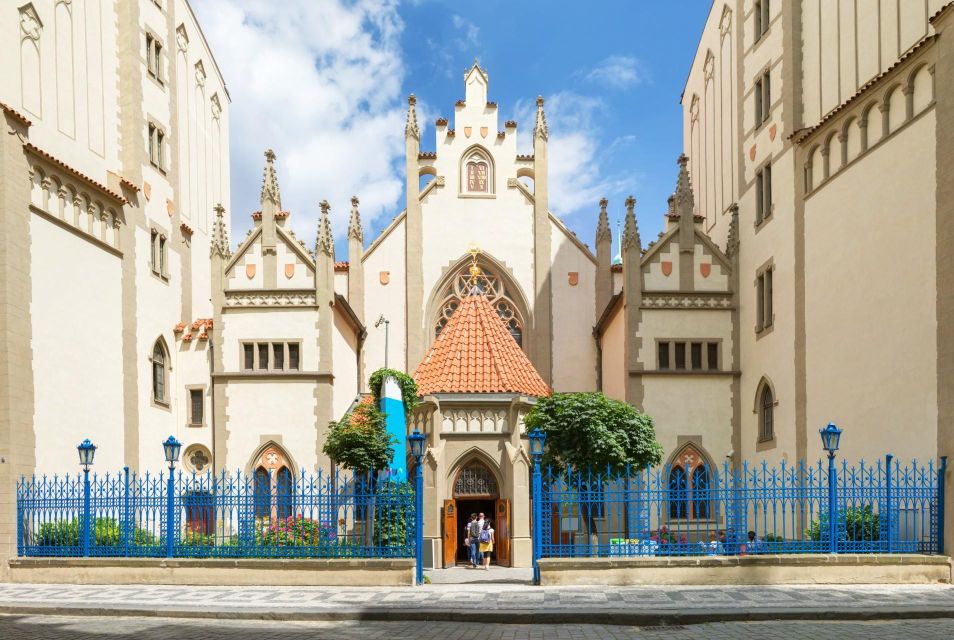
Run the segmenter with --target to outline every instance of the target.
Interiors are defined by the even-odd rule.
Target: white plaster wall
[[[316,309],[285,309],[264,308],[256,309],[229,310],[223,315],[222,328],[215,328],[223,333],[223,366],[225,372],[234,372],[243,370],[241,343],[245,341],[301,341],[300,366],[301,371],[317,371],[319,358],[317,325],[318,313]]]
[[[680,276],[679,245],[675,237],[670,242],[656,253],[648,264],[643,265],[644,291],[679,291]],[[662,262],[671,262],[671,273],[667,276],[662,272]]]
[[[332,345],[334,370],[333,405],[333,416],[336,420],[342,417],[358,395],[357,368],[357,337],[354,329],[345,318],[343,313],[338,312],[334,313],[334,324]]]
[[[724,292],[729,290],[729,269],[723,267],[720,261],[713,256],[711,251],[702,244],[697,242],[694,253],[693,276],[695,291],[705,291]],[[701,265],[708,263],[711,267],[708,277],[702,276]]]
[[[644,411],[654,419],[657,439],[664,448],[664,459],[675,453],[679,436],[700,436],[702,445],[712,458],[711,462],[720,466],[731,449],[732,419],[731,392],[731,376],[674,375],[661,376],[655,375],[643,377],[645,393]],[[700,442],[700,438],[692,438],[696,442]]]
[[[390,321],[389,330],[388,363],[391,368],[399,369],[408,368],[408,372],[412,374],[418,363],[406,363],[406,315],[405,224],[403,218],[371,252],[364,255],[365,293],[365,322],[368,328],[368,336],[364,345],[365,371],[370,373],[384,366],[385,356],[385,326],[373,327],[375,321],[382,315]],[[382,271],[390,272],[388,285],[381,284],[380,275]]]
[[[602,391],[608,397],[619,400],[625,401],[626,380],[627,374],[625,363],[625,315],[621,307],[615,314],[605,330],[602,339]]]
[[[97,471],[114,471],[123,467],[123,443],[124,439],[122,350],[121,263],[119,258],[33,214],[29,216],[32,269],[32,296],[29,310],[33,319],[32,339],[37,471],[52,473],[77,470],[76,446],[86,437],[99,446],[95,461]],[[66,272],[78,273],[78,277],[64,278]]]
[[[261,246],[261,236],[258,236],[237,260],[226,276],[226,288],[238,290],[247,289],[264,289],[264,267]],[[247,274],[247,265],[255,265],[255,273],[251,279]]]
[[[553,389],[558,392],[589,391],[596,389],[596,348],[592,330],[596,322],[594,310],[596,265],[557,225],[551,223],[551,272],[553,332]],[[578,284],[571,286],[569,280],[569,272],[578,272]]]
[[[930,111],[814,192],[806,201],[806,308],[809,450],[819,451],[814,430],[833,420],[845,429],[841,454],[850,459],[873,459],[890,452],[902,459],[934,457],[936,449],[936,374],[935,189],[935,115]],[[889,174],[892,180],[876,179]]]
[[[226,386],[229,440],[227,445],[226,468],[231,471],[246,469],[257,449],[268,440],[276,440],[292,458],[297,469],[311,472],[316,470],[315,381],[238,381],[232,380]]]
[[[210,393],[209,348],[212,337],[211,332],[208,341],[195,339],[191,342],[185,342],[180,338],[172,348],[173,366],[179,384],[176,389],[177,399],[175,410],[174,434],[183,444],[183,454],[188,446],[194,444],[202,444],[211,450],[211,408]],[[190,425],[191,411],[191,401],[188,387],[200,386],[203,388],[204,408],[204,424],[198,427]],[[148,460],[155,462],[150,468],[158,468],[156,442],[146,442],[144,448],[149,454]],[[198,332],[193,332],[194,338]]]
[[[692,310],[643,309],[642,318],[638,330],[642,343],[638,356],[647,368],[655,368],[657,355],[656,340],[722,340],[721,353],[723,366],[730,361],[732,346],[732,328],[731,311],[702,309]]]
[[[349,271],[340,271],[336,269],[334,276],[334,287],[335,293],[343,296],[348,300],[348,287]]]
[[[277,242],[276,251],[276,266],[277,270],[276,283],[278,289],[307,289],[314,288],[314,273],[312,268],[295,250],[288,246],[281,239]],[[291,278],[287,277],[285,269],[288,264],[294,265],[294,271]]]

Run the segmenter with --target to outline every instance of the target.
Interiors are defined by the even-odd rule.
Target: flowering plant
[[[256,543],[261,545],[284,546],[316,546],[335,542],[337,537],[336,527],[329,523],[315,521],[299,514],[277,519],[261,518],[256,529]]]

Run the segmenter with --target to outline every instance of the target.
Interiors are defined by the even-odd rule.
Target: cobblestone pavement
[[[430,585],[421,587],[368,588],[348,587],[223,587],[111,585],[35,585],[0,583],[0,614],[58,613],[66,615],[164,615],[168,617],[200,617],[301,620],[430,620],[474,622],[655,624],[760,619],[850,619],[954,617],[954,586],[949,585],[632,587],[539,587],[505,584]]]
[[[127,638],[142,640],[261,640],[295,640],[306,638],[313,640],[458,640],[630,640],[694,639],[735,640],[782,638],[789,640],[875,640],[903,638],[910,640],[948,638],[954,636],[954,619],[911,620],[868,622],[756,622],[722,623],[649,628],[602,625],[522,625],[432,622],[295,622],[204,620],[149,618],[122,618],[0,615],[0,636],[6,640],[117,640]]]

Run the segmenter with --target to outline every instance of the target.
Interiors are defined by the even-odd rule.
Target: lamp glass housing
[[[538,456],[543,454],[546,435],[543,431],[538,428],[532,431],[529,435],[530,445],[530,451],[531,455]]]
[[[833,453],[838,450],[840,442],[840,437],[843,431],[833,423],[829,423],[826,427],[819,430],[823,448],[827,453]]]
[[[85,439],[77,448],[80,463],[83,467],[88,469],[93,463],[95,452],[97,448],[89,439]]]
[[[172,466],[178,461],[181,444],[174,436],[170,435],[168,439],[162,443],[163,445],[165,460]]]
[[[415,429],[413,433],[409,435],[408,439],[410,443],[411,455],[418,460],[424,455],[424,446],[425,436]]]

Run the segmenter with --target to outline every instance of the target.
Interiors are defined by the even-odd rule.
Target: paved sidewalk
[[[894,586],[686,587],[541,587],[475,584],[385,588],[123,586],[94,585],[34,585],[0,584],[0,613],[15,614],[41,613],[70,615],[143,616],[314,621],[370,620],[383,621],[443,621],[528,624],[562,624],[658,625],[726,621],[783,620],[868,620],[902,618],[954,618],[954,587],[947,585]]]

